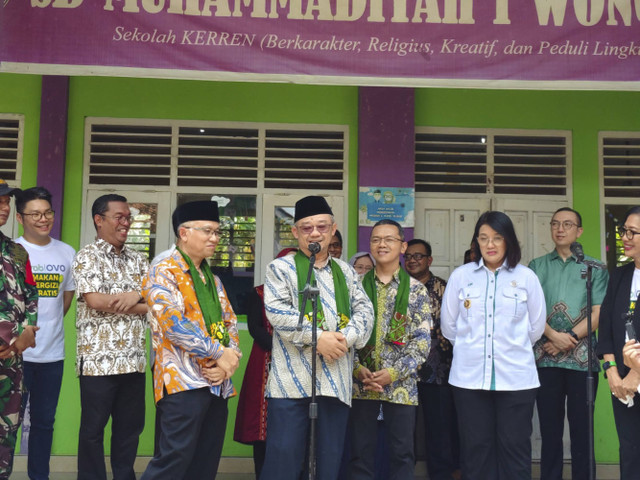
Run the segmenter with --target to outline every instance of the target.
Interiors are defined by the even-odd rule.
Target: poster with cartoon
[[[359,226],[371,226],[380,220],[385,219],[395,220],[404,227],[414,227],[414,198],[415,194],[414,189],[410,188],[382,187],[360,187],[359,192]]]

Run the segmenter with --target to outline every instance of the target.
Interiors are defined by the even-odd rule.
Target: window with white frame
[[[12,187],[19,187],[21,184],[21,178],[23,147],[24,125],[24,116],[15,114],[0,114],[0,178],[4,180]],[[17,225],[15,219],[15,215],[11,215],[8,221],[1,229],[4,234],[11,237],[17,236]],[[14,206],[12,201],[12,212],[14,212]]]
[[[415,176],[416,192],[472,194],[514,194],[525,195],[566,196],[570,188],[569,176],[571,156],[571,132],[560,131],[437,128],[433,127],[417,127],[415,146]]]
[[[631,207],[640,205],[640,132],[608,132],[604,131],[599,133],[600,191],[600,196],[602,204],[602,244],[606,255],[607,263],[610,268],[627,263],[632,260],[624,254],[622,242],[617,230],[623,221],[625,213]]]
[[[310,125],[98,118],[86,118],[84,186],[85,192],[91,190],[169,192],[171,209],[185,202],[216,197],[221,208],[221,223],[223,235],[216,253],[210,262],[229,290],[245,290],[253,286],[257,234],[261,220],[261,197],[266,194],[298,193],[312,191],[320,195],[346,195],[348,127],[341,125]],[[154,221],[144,215],[139,224],[133,224],[132,247],[153,254]],[[239,311],[243,311],[240,300],[233,306]]]

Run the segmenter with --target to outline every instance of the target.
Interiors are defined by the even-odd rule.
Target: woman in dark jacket
[[[622,350],[626,341],[625,324],[627,319],[631,319],[636,331],[640,333],[640,313],[636,307],[637,300],[640,293],[640,207],[634,207],[626,213],[623,225],[618,229],[623,242],[625,255],[634,261],[615,269],[611,275],[606,295],[601,307],[598,344],[597,349],[598,356],[604,360],[603,367],[612,395],[614,417],[620,445],[620,476],[621,480],[638,478],[640,470],[640,397],[636,395],[640,384],[640,374],[626,367],[623,362]],[[634,403],[631,408],[627,404],[631,399]]]

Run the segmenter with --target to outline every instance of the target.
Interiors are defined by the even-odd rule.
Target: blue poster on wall
[[[359,226],[371,226],[380,220],[385,219],[395,220],[404,227],[414,227],[414,189],[410,188],[380,187],[360,187],[359,192]]]

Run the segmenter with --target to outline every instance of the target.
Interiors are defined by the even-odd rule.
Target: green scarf
[[[218,341],[226,348],[230,342],[230,336],[222,317],[222,311],[215,284],[215,279],[210,269],[208,262],[204,259],[201,264],[201,269],[206,281],[206,285],[202,280],[199,273],[190,257],[178,247],[176,248],[182,256],[189,267],[189,271],[192,279],[196,296],[201,309],[206,326],[207,331],[211,337]]]
[[[400,267],[399,272],[399,278],[400,282],[394,305],[394,313],[391,319],[388,332],[384,340],[399,346],[405,345],[406,341],[406,317],[408,308],[410,287],[410,275]],[[373,304],[374,310],[374,324],[372,333],[365,347],[359,350],[361,361],[368,369],[374,368],[373,353],[375,349],[377,335],[378,305],[377,296],[377,289],[375,277],[375,269],[371,269],[363,278],[362,283],[365,291]]]
[[[339,319],[338,322],[338,331],[347,326],[349,322],[351,313],[349,292],[344,274],[338,263],[331,259],[330,262],[333,279],[336,304]],[[299,300],[299,305],[302,305],[303,291],[305,286],[307,273],[309,269],[309,258],[299,250],[294,257],[298,282]],[[322,303],[318,300],[318,327],[323,330],[327,330],[325,317],[322,308]],[[305,308],[305,318],[311,322],[312,306],[312,301],[307,301]],[[311,280],[311,284],[315,285],[316,282],[314,273],[312,269]]]

